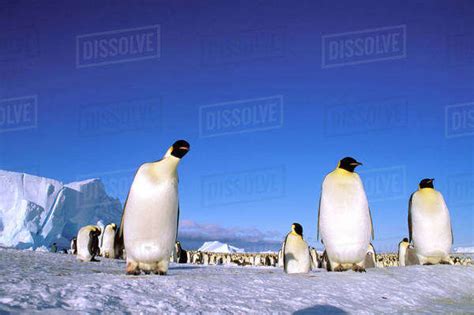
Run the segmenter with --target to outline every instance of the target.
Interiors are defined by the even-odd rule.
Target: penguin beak
[[[359,166],[364,165],[360,162],[354,162],[349,164],[352,166]]]
[[[433,178],[428,181],[431,183],[436,179]]]

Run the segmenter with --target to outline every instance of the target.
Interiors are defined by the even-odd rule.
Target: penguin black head
[[[296,233],[298,235],[303,236],[303,230],[302,226],[298,223],[293,223],[292,226],[292,231]]]
[[[183,140],[177,140],[172,146],[171,155],[180,159],[186,155],[189,151],[190,149],[190,145],[187,141]]]
[[[409,242],[408,238],[403,238],[402,242],[407,242],[408,243]]]
[[[363,164],[359,162],[354,159],[355,158],[349,157],[345,157],[339,161],[338,168],[340,168],[346,170],[350,172],[354,172],[355,168],[360,165],[362,165]]]
[[[426,178],[422,180],[421,180],[419,184],[419,188],[421,189],[424,188],[434,188],[433,182],[434,180],[434,178],[428,179],[430,178]]]

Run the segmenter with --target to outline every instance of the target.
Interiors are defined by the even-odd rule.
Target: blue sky
[[[434,177],[436,186],[444,195],[450,209],[456,245],[474,244],[473,105],[474,99],[473,4],[468,1],[395,2],[391,4],[365,0],[361,3],[321,1],[243,1],[238,3],[206,1],[192,3],[165,1],[106,2],[100,5],[89,0],[81,3],[6,1],[0,9],[0,111],[0,168],[28,172],[66,182],[92,177],[102,177],[109,192],[124,200],[135,169],[143,162],[159,159],[175,139],[188,139],[192,149],[180,165],[181,216],[190,236],[196,237],[195,230],[202,231],[203,238],[224,235],[229,242],[258,242],[282,238],[293,222],[301,222],[308,240],[315,242],[318,199],[323,178],[343,156],[352,156],[365,163],[359,170],[366,185],[376,233],[376,248],[391,251],[407,232],[407,200],[423,177]],[[148,31],[160,38],[150,43],[152,52],[144,60],[135,60],[131,52],[119,58],[104,57],[105,64],[81,64],[85,47],[78,45],[78,38],[97,39]],[[361,38],[367,46],[375,41],[385,41],[380,55],[371,52],[369,46],[356,58],[346,53],[341,58],[331,60],[336,45]],[[215,127],[215,117],[223,118],[230,108],[237,114],[231,127]],[[25,102],[37,110],[25,116],[11,116],[12,110]],[[123,46],[131,50],[132,38]],[[112,35],[96,34],[115,30]],[[10,120],[5,119],[8,108]]]

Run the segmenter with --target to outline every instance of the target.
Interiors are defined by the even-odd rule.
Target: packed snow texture
[[[104,222],[119,222],[121,214],[121,205],[119,200],[108,196],[101,181],[97,178],[68,184],[64,184],[56,180],[34,176],[28,174],[11,172],[0,170],[0,245],[24,249],[31,248],[35,249],[43,246],[50,247],[55,241],[60,249],[69,247],[70,239],[77,234],[80,227],[89,224],[94,224],[100,220]]]
[[[320,269],[304,274],[286,275],[281,268],[266,267],[207,266],[183,264],[171,264],[167,276],[144,275],[140,276],[125,276],[125,261],[119,260],[103,259],[99,262],[81,263],[72,255],[5,249],[0,249],[0,312],[41,311],[48,313],[87,312],[120,313],[124,312],[141,313],[200,312],[223,313],[288,313],[297,311],[326,314],[365,313],[474,313],[474,266],[452,266],[444,265],[378,268],[370,269],[365,273],[346,272],[340,273],[330,273]]]
[[[197,250],[203,252],[225,253],[243,253],[244,251],[245,250],[230,245],[225,243],[222,243],[218,241],[209,241],[211,242],[206,242]]]

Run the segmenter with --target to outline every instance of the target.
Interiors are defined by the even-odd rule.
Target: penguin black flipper
[[[412,223],[411,211],[412,203],[412,199],[414,194],[415,193],[411,194],[409,201],[408,214],[408,219],[409,237],[409,243],[413,242],[412,241],[412,228],[413,230]]]
[[[451,225],[451,230],[452,242],[452,246],[454,243],[454,238],[452,226]]]
[[[288,236],[286,236],[282,246],[282,252],[283,264],[284,270],[285,272],[287,267],[286,265],[285,254],[285,250],[287,239],[289,234],[286,235]]]
[[[177,219],[176,230],[175,243],[178,239],[178,232],[179,226],[180,210],[180,206],[178,201]]]
[[[319,242],[320,234],[320,214],[321,210],[320,212],[321,206],[321,194],[319,200],[318,215],[317,232],[317,239]]]
[[[373,241],[374,239],[374,230],[372,217],[370,207],[369,208],[369,214],[371,225],[371,235]]]

